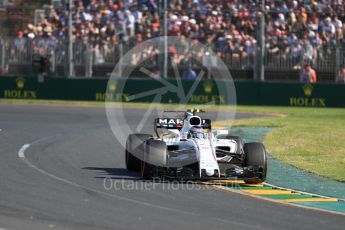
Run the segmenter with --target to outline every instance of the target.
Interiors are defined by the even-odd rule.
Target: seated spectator
[[[328,17],[327,18],[326,17],[322,23],[320,23],[321,31],[322,36],[325,42],[325,46],[326,44],[328,47],[335,44],[335,27],[333,23],[332,25],[331,19],[332,18]]]
[[[301,82],[308,83],[316,83],[317,81],[317,76],[315,71],[311,66],[311,62],[307,60],[304,61],[304,66],[301,72],[300,77]]]
[[[314,63],[321,59],[327,58],[344,38],[345,24],[345,17],[344,2],[324,0],[314,1],[307,0],[280,1],[266,1],[265,23],[265,30],[266,64],[273,66],[286,64],[296,69],[304,68],[299,64],[304,56],[312,57]],[[212,48],[212,50],[230,66],[245,67],[253,67],[254,60],[257,47],[257,32],[258,1],[240,1],[236,0],[226,1],[196,0],[177,0],[168,2],[167,13],[168,17],[167,24],[168,36],[176,36],[183,37],[196,43],[200,42]],[[74,7],[72,7],[73,29],[73,40],[77,43],[81,41],[85,44],[94,44],[95,63],[116,62],[118,57],[117,49],[114,44],[132,47],[146,40],[162,35],[161,21],[162,3],[157,0],[136,1],[122,0],[74,0]],[[67,32],[67,17],[65,9],[52,7],[44,14],[38,16],[36,24],[30,24],[18,33],[18,38],[13,41],[11,53],[15,61],[20,57],[26,57],[27,46],[32,47],[36,55],[53,49],[55,53],[60,52],[63,61],[63,52],[56,47],[63,47]],[[190,50],[186,52],[179,52],[174,55],[177,64],[190,63]],[[155,50],[149,50],[142,55],[150,55]],[[83,49],[77,52],[83,58]],[[196,54],[202,57],[206,52]],[[53,40],[53,42],[43,41],[38,40]]]
[[[345,66],[341,66],[341,67],[336,78],[336,83],[339,83],[344,84],[345,82]]]
[[[183,79],[190,80],[195,80],[197,77],[196,72],[192,69],[192,65],[190,64],[189,63],[188,68],[183,74]]]

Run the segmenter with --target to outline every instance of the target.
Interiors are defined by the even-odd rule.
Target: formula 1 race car
[[[244,143],[240,137],[228,135],[227,130],[220,130],[216,132],[211,132],[211,119],[203,119],[195,114],[197,114],[205,111],[197,110],[188,110],[184,113],[183,118],[157,118],[154,122],[155,137],[148,134],[129,134],[126,144],[126,166],[128,171],[140,171],[143,179],[161,178],[209,180],[220,179],[226,178],[231,179],[238,178],[242,179],[247,183],[261,183],[266,180],[267,168],[267,156],[265,146],[261,143]]]

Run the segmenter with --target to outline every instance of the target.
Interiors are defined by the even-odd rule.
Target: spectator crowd
[[[178,36],[186,45],[183,52],[190,52],[190,46],[201,43],[210,48],[227,63],[240,63],[243,68],[253,68],[257,41],[258,16],[261,9],[256,0],[167,0],[167,32],[169,36]],[[276,57],[293,63],[294,68],[302,68],[301,60],[306,60],[311,63],[330,55],[335,47],[343,42],[345,27],[345,3],[341,0],[295,0],[291,1],[275,0],[266,0],[263,13],[265,18],[265,38],[266,56],[273,64]],[[127,47],[131,47],[148,39],[163,35],[162,1],[154,0],[75,0],[73,8],[73,41],[83,45],[91,44],[94,56],[94,64],[100,64],[106,62],[110,62],[119,55],[119,43]],[[59,7],[53,7],[45,14],[41,14],[37,24],[30,24],[18,32],[18,36],[14,43],[17,50],[23,49],[28,39],[34,45],[36,53],[43,53],[55,49],[59,46],[63,46],[67,31],[67,16],[63,5]],[[176,57],[177,62],[188,62],[186,53]],[[169,47],[169,51],[173,56],[177,51],[173,47]],[[63,60],[63,50],[60,56]],[[81,48],[80,52],[86,49]]]

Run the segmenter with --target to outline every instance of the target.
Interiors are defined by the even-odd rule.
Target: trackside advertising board
[[[108,92],[106,92],[108,81],[107,79],[82,79],[48,78],[40,79],[36,77],[0,77],[0,98],[15,99],[30,99],[32,100],[39,99],[72,100],[89,101],[104,101],[109,98],[113,101],[134,102],[152,102],[155,98],[154,94],[146,96],[137,96],[150,91],[158,89],[162,89],[160,103],[181,103],[181,99],[178,92],[165,89],[163,83],[155,80],[137,79],[122,79],[109,83]],[[234,81],[238,105],[264,105],[287,106],[312,107],[345,107],[345,85],[339,84],[314,84],[292,83],[262,82],[248,81]],[[183,90],[187,93],[192,89],[193,91],[187,102],[191,104],[203,104],[207,103],[222,104],[230,104],[226,97],[218,92],[224,92],[233,82],[224,80],[223,81],[203,80],[198,83],[195,88],[194,81],[182,80]],[[178,85],[175,79],[168,80],[168,82],[174,85]]]

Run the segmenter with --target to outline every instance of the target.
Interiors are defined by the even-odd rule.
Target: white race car
[[[148,134],[130,134],[126,143],[126,166],[129,171],[140,171],[144,179],[160,178],[195,179],[202,180],[232,178],[241,178],[247,183],[261,183],[266,180],[267,168],[267,154],[263,143],[244,143],[240,137],[228,135],[227,130],[220,130],[214,133],[211,131],[211,119],[203,119],[196,114],[204,111],[196,110],[187,110],[184,114],[184,118],[157,118],[154,123],[155,133],[155,137]]]

